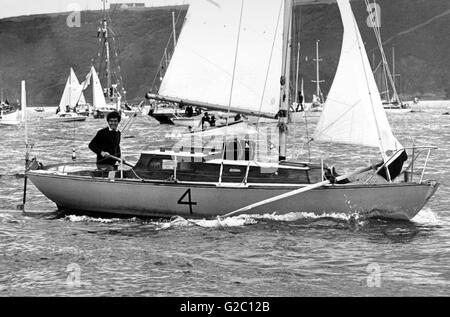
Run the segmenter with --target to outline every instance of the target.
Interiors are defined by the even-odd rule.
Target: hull
[[[215,183],[202,183],[186,182],[182,183],[96,178],[81,176],[69,176],[47,171],[33,171],[28,174],[30,180],[42,193],[56,204],[60,210],[70,213],[89,214],[97,214],[113,216],[166,217],[180,216],[190,218],[200,218],[221,216],[245,206],[300,188],[301,185],[250,184],[246,186],[239,184],[219,185]],[[316,189],[248,211],[247,214],[262,214],[275,212],[282,214],[293,212],[305,212],[317,215],[339,213],[352,215],[357,214],[367,217],[408,220],[413,218],[423,207],[437,189],[438,184],[434,182],[425,184],[406,183],[375,185],[358,185],[352,184],[327,186]]]
[[[190,127],[188,126],[195,128],[201,126],[201,120],[203,116],[204,115],[198,115],[200,116],[186,117],[175,117],[171,118],[171,122],[172,121],[174,125],[179,126]]]
[[[389,108],[385,108],[386,113],[397,114],[404,114],[411,113],[412,111],[412,109],[408,108],[410,109],[401,109]]]
[[[0,120],[0,126],[16,126],[20,124],[20,122],[18,121],[12,121],[4,120]]]
[[[21,122],[19,116],[20,118],[20,112],[18,111],[14,111],[16,112],[5,114],[0,114],[0,125],[11,126],[15,126],[20,124]]]
[[[87,117],[79,115],[81,116],[73,117],[56,117],[58,116],[52,117],[48,117],[43,119],[43,120],[51,122],[72,122],[85,121]]]

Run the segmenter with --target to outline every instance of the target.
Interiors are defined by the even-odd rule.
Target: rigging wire
[[[379,146],[380,148],[381,154],[384,160],[385,160],[386,155],[382,139],[381,134],[380,128],[376,116],[374,103],[371,91],[370,92],[369,81],[369,75],[367,74],[367,70],[364,66],[364,57],[368,58],[367,57],[367,54],[363,54],[362,50],[363,48],[362,44],[360,40],[359,31],[356,21],[353,16],[352,21],[353,19],[353,25],[355,29],[355,33],[357,34],[357,43],[363,67],[364,75],[365,75],[366,83],[368,89],[368,93],[370,98],[371,107],[374,121],[378,135]],[[386,168],[386,172],[389,180],[391,180],[389,170],[387,166],[385,166]],[[366,4],[368,3],[368,0],[365,0]],[[370,13],[372,18],[373,17],[372,13]]]
[[[239,49],[241,33],[242,22],[244,7],[244,0],[241,0],[241,8],[238,28],[237,39],[235,54],[233,69],[229,100],[228,107],[226,123],[225,130],[224,142],[223,146],[221,167],[220,168],[219,183],[223,182],[222,181],[222,177],[224,165],[225,155],[227,142],[229,122],[229,117],[232,101],[235,78]]]
[[[280,26],[280,22],[283,9],[283,2],[281,2],[280,5],[277,22],[272,43],[272,46],[269,58],[264,85],[261,97],[260,104],[258,112],[258,114],[262,114],[262,107],[264,102],[264,98],[267,86],[270,69],[272,62],[273,55],[275,47],[276,37],[278,33],[278,30]],[[256,129],[259,133],[260,125],[260,116],[257,116]],[[258,150],[259,146],[259,143],[257,146],[257,155],[259,158],[260,152],[260,150]]]
[[[162,76],[161,70],[163,69],[163,65],[166,61],[169,47],[170,47],[173,42],[173,30],[170,34],[169,38],[165,47],[163,57],[162,57],[156,73],[152,83],[151,88],[153,91],[157,87],[156,83]],[[180,19],[182,11],[180,7],[175,23],[177,26]],[[167,64],[164,68],[166,71],[167,69]],[[185,4],[185,1],[182,3]],[[174,49],[175,51],[175,46]]]

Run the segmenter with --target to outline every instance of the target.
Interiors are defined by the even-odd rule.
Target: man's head
[[[119,113],[115,111],[110,113],[107,116],[107,121],[110,128],[115,131],[115,129],[116,131],[121,120],[121,117]]]

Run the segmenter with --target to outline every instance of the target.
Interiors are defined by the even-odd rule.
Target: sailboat
[[[335,213],[392,219],[413,219],[439,187],[437,182],[414,178],[412,166],[402,170],[408,148],[402,146],[393,135],[383,108],[358,27],[348,0],[337,0],[344,27],[343,45],[336,76],[315,134],[315,140],[319,142],[345,143],[379,148],[382,162],[341,175],[324,163],[286,162],[290,75],[290,55],[289,42],[291,35],[292,0],[261,1],[257,0],[201,0],[192,2],[174,54],[158,94],[151,97],[162,101],[179,102],[225,111],[231,111],[266,118],[279,118],[274,133],[263,135],[264,129],[259,129],[257,133],[230,134],[227,127],[219,136],[220,146],[207,146],[193,136],[191,147],[176,145],[170,149],[143,152],[135,165],[120,159],[119,171],[108,172],[70,164],[30,171],[26,174],[34,185],[64,213],[118,216],[164,217],[181,216],[189,218],[224,217],[241,214],[307,212],[319,215]],[[364,172],[383,179],[383,183],[353,182],[353,177]],[[265,159],[274,149],[278,149],[276,161]],[[420,151],[430,152],[432,148],[424,147],[415,150],[414,161]],[[280,140],[274,148],[275,137]],[[260,141],[267,142],[263,149]]]
[[[114,52],[114,47],[111,45],[115,42],[111,40],[110,34],[114,34],[109,23],[109,17],[106,10],[106,0],[102,0],[103,4],[103,12],[104,16],[98,29],[97,36],[101,44],[101,48],[99,52],[100,60],[98,69],[101,78],[107,77],[102,94],[104,95],[105,104],[102,99],[101,104],[93,105],[94,118],[98,119],[105,118],[107,114],[116,111],[120,112],[123,116],[134,114],[138,109],[134,108],[127,104],[125,96],[126,92],[122,85],[122,78],[120,72],[120,66],[117,66],[117,70],[113,69],[111,57],[112,53],[115,53],[117,58],[117,52]],[[102,86],[99,78],[98,84]]]
[[[70,73],[67,80],[62,97],[58,106],[56,115],[51,116],[42,118],[46,121],[57,122],[64,122],[85,121],[87,117],[76,113],[76,109],[79,104],[86,104],[85,99],[83,95],[82,88],[74,72],[73,68],[70,68]]]
[[[4,98],[3,89],[3,81],[1,71],[0,73],[0,115],[3,116],[14,113],[17,111],[9,102],[7,98],[6,99]]]
[[[21,85],[21,108],[20,110],[16,110],[13,112],[7,112],[9,113],[4,112],[3,108],[4,107],[0,108],[0,126],[16,126],[21,124],[25,122],[26,118],[27,105],[26,102],[26,88],[24,80]]]
[[[385,57],[382,57],[382,59],[374,71],[377,81],[377,83],[381,90],[380,94],[382,99],[383,106],[387,113],[404,114],[412,112],[412,108],[407,104],[402,101],[400,97],[396,86],[396,82],[395,78],[400,75],[395,74],[395,48],[393,48],[392,55],[393,60],[392,71],[392,75],[390,69],[386,66],[387,61]],[[384,51],[382,51],[382,55],[384,55]]]
[[[395,74],[395,47],[392,48],[392,59],[393,67],[391,72],[382,43],[380,26],[374,24],[373,28],[381,56],[381,60],[377,67],[373,71],[376,77],[378,86],[381,91],[380,95],[382,99],[383,106],[386,112],[390,113],[403,114],[411,112],[412,110],[410,106],[402,101],[398,93],[395,78],[400,75]],[[371,20],[375,21],[379,19],[373,16],[374,12],[372,10],[368,10]],[[375,56],[374,58],[374,65],[375,63]],[[365,4],[368,4],[367,0]]]

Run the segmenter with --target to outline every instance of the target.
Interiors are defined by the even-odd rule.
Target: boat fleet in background
[[[112,111],[118,111],[126,118],[144,110],[152,117],[162,124],[188,127],[192,131],[213,127],[219,127],[240,122],[246,118],[236,113],[229,113],[218,111],[212,111],[200,106],[186,106],[182,102],[160,101],[154,100],[149,94],[139,105],[131,105],[126,101],[124,89],[121,85],[121,78],[115,78],[116,83],[110,75],[118,73],[112,70],[111,54],[112,46],[109,36],[111,32],[105,8],[104,9],[104,17],[99,26],[97,36],[102,44],[103,64],[106,65],[105,74],[106,88],[103,88],[100,78],[94,66],[92,65],[84,81],[80,83],[72,67],[71,68],[56,112],[51,116],[44,116],[43,120],[50,122],[68,122],[85,121],[88,116],[98,119],[103,118]],[[420,111],[418,97],[409,103],[402,102],[396,89],[395,78],[395,56],[393,51],[393,65],[391,73],[384,51],[380,45],[381,60],[378,65],[373,64],[373,72],[379,88],[384,108],[387,113],[402,114]],[[297,59],[297,70],[295,88],[296,93],[290,108],[291,113],[300,112],[319,113],[323,111],[326,99],[321,87],[320,66],[321,59],[319,53],[319,41],[316,41],[316,55],[313,60],[316,64],[316,79],[311,81],[317,85],[310,102],[306,102],[305,97],[303,77],[299,88],[299,55]],[[0,125],[16,125],[23,122],[19,107],[13,107],[3,97],[3,90],[0,107]],[[92,102],[88,103],[83,93],[90,85],[92,89]],[[36,112],[44,113],[46,107],[40,106],[34,108]],[[376,29],[375,34],[377,39],[381,39],[380,31]],[[147,103],[148,107],[142,107]]]

